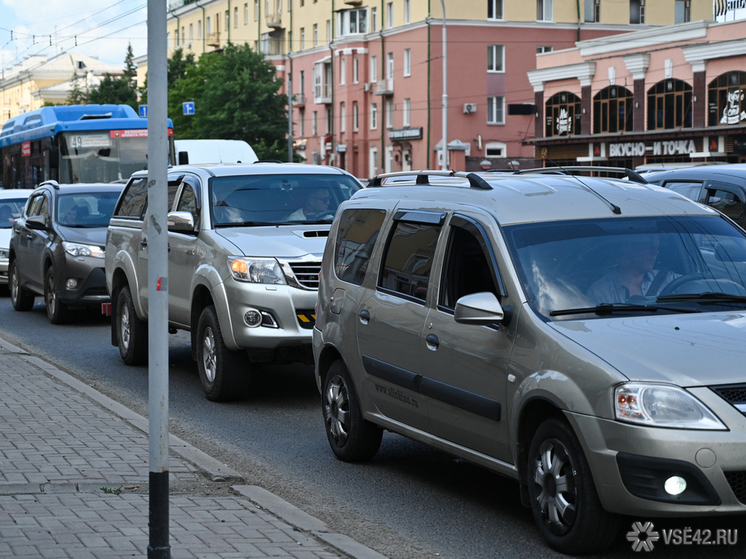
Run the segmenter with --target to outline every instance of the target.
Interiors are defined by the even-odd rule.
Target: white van
[[[240,163],[249,164],[253,163],[259,159],[253,149],[247,142],[239,140],[210,139],[206,140],[178,140],[174,142],[178,165],[191,164]]]

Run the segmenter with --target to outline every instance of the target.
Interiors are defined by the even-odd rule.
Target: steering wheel
[[[700,292],[704,291],[721,292],[733,295],[746,295],[746,287],[734,281],[727,279],[722,279],[706,278],[702,273],[692,273],[676,278],[661,290],[660,295],[670,295],[676,293],[682,286],[699,282],[700,286],[696,291]],[[729,287],[734,289],[727,289]]]

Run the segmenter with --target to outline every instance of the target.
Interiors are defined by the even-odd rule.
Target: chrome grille
[[[317,290],[319,285],[319,275],[321,267],[321,261],[308,261],[304,262],[300,262],[290,262],[289,264],[298,283],[305,288]]]

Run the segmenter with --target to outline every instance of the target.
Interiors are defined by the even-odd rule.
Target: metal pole
[[[148,559],[170,559],[169,530],[168,397],[168,276],[167,189],[168,155],[166,2],[162,0],[148,0],[148,206],[143,236],[147,243],[148,277],[149,413],[149,534]]]
[[[292,119],[293,115],[292,104],[292,64],[289,64],[291,72],[288,76],[287,82],[288,100],[288,162],[293,162],[293,123]]]
[[[448,140],[448,105],[447,82],[447,38],[445,1],[441,0],[443,15],[442,42],[443,76],[442,111],[442,126],[443,130],[442,145],[442,169],[447,171],[449,166]]]

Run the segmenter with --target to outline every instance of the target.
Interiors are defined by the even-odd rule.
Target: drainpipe
[[[288,162],[293,162],[293,112],[292,97],[293,61],[292,55],[293,49],[292,43],[289,39],[293,31],[293,11],[292,6],[289,12],[289,16],[288,43],[287,55],[289,71],[287,81],[288,109]]]
[[[426,157],[425,168],[429,168],[431,139],[431,57],[431,2],[428,0],[427,33],[427,126],[426,149]]]
[[[231,4],[230,0],[228,0],[228,17],[226,18],[227,34],[227,42],[230,43],[230,36],[231,30],[230,32],[231,27],[230,22],[231,24]]]
[[[381,29],[380,33],[381,41],[381,73],[380,73],[382,80],[385,80],[386,71],[385,38],[383,34],[385,24],[384,23],[387,19],[387,15],[385,11],[385,0],[381,0]],[[378,130],[381,130],[381,160],[383,163],[383,172],[386,171],[385,157],[386,157],[385,128],[386,117],[385,112],[385,99],[381,95],[382,103],[380,115],[381,116]]]
[[[580,0],[576,0],[577,12],[578,21],[577,34],[577,41],[580,41],[581,31],[581,24],[582,20],[581,17]]]
[[[444,0],[440,0],[443,12],[442,46],[443,66],[443,83],[442,106],[442,126],[443,130],[442,149],[442,170],[448,170],[449,157],[448,146],[448,106],[447,83],[447,44],[446,15],[445,4]]]
[[[334,127],[335,101],[334,56],[334,49],[333,42],[335,34],[335,0],[332,0],[331,11],[331,37],[329,37],[329,46],[331,57],[331,61],[330,65],[331,71],[331,85],[330,89],[331,97],[331,107],[329,115],[329,134],[331,141],[331,154],[328,158],[328,164],[333,159],[336,164],[336,158],[333,158],[334,152]]]

